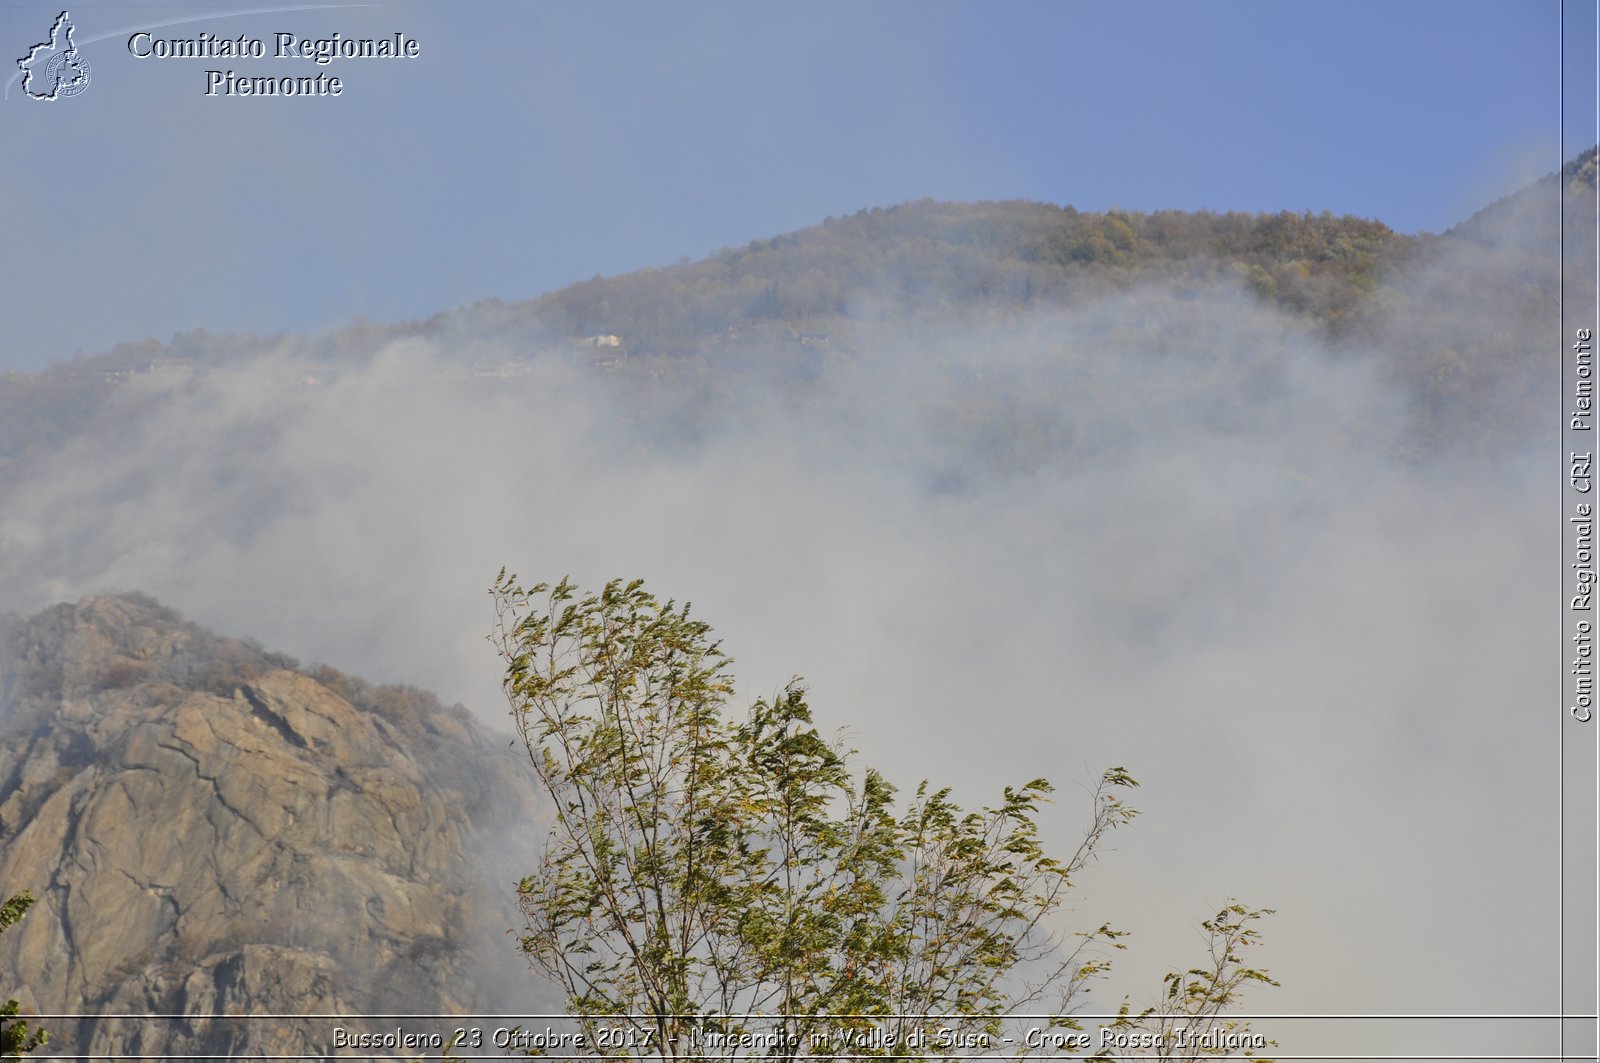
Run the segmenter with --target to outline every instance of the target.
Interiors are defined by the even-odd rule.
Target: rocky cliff
[[[507,742],[418,690],[373,687],[324,667],[308,673],[252,644],[211,635],[147,598],[131,595],[88,599],[7,624],[0,637],[0,893],[31,888],[39,903],[0,940],[1,989],[36,1011],[89,1017],[47,1020],[52,1051],[122,1055],[330,1054],[335,1020],[266,1019],[264,1014],[436,1014],[542,1009],[549,1004],[504,931],[515,923],[513,882],[527,867],[528,844],[540,834],[529,773]]]

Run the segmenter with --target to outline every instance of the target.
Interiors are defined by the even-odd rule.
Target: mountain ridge
[[[419,338],[443,344],[466,372],[494,377],[542,354],[558,354],[600,373],[651,378],[713,376],[731,366],[771,365],[789,380],[810,380],[834,361],[858,357],[879,338],[874,322],[922,320],[943,327],[1075,304],[1152,280],[1181,287],[1234,285],[1306,322],[1336,343],[1371,338],[1390,280],[1462,248],[1541,256],[1559,234],[1547,228],[1554,211],[1528,209],[1549,188],[1564,187],[1576,206],[1566,224],[1581,229],[1591,215],[1597,150],[1592,148],[1528,187],[1491,204],[1440,236],[1395,234],[1379,221],[1319,213],[1093,212],[1027,201],[919,202],[862,211],[687,262],[579,282],[529,299],[481,301],[411,321],[381,324],[360,319],[317,336],[213,334],[199,328],[162,341],[131,342],[34,373],[0,373],[0,486],[23,473],[39,456],[78,438],[120,432],[119,420],[157,401],[126,385],[146,375],[180,381],[188,374],[275,351],[289,352],[330,368],[363,363],[396,339]],[[1553,285],[1547,271],[1536,262],[1514,268],[1520,288],[1486,293],[1501,303]],[[1424,352],[1406,372],[1439,375],[1432,364],[1449,352]]]

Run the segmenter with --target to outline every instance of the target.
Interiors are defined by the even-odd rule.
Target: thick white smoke
[[[1145,782],[1133,803],[1146,812],[1087,881],[1072,918],[1087,928],[1107,919],[1137,932],[1103,1005],[1156,990],[1160,970],[1195,959],[1198,922],[1231,897],[1277,908],[1260,958],[1284,984],[1250,996],[1252,1010],[1276,1012],[1548,1011],[1557,928],[1541,866],[1553,871],[1554,729],[1537,726],[1547,524],[1527,454],[1509,453],[1475,464],[1408,450],[1408,399],[1361,355],[1322,349],[1304,330],[1237,293],[1144,291],[996,326],[941,330],[871,324],[853,355],[830,354],[814,383],[770,386],[751,374],[723,380],[724,401],[645,418],[607,380],[552,350],[534,358],[528,375],[484,378],[450,347],[408,339],[332,373],[289,349],[196,376],[136,382],[157,410],[112,444],[88,441],[40,462],[0,509],[0,605],[21,610],[106,589],[142,589],[213,628],[380,680],[421,683],[493,720],[502,714],[485,587],[503,564],[528,579],[642,577],[660,594],[689,600],[721,632],[749,699],[804,674],[821,723],[848,728],[866,761],[901,783],[952,781],[969,804],[1039,774],[1061,785],[1048,830],[1065,845],[1082,819],[1081,786],[1117,764]],[[1290,1052],[1456,1051],[1375,1026],[1319,1029],[1262,1023]],[[1514,1048],[1474,1029],[1474,1052]]]

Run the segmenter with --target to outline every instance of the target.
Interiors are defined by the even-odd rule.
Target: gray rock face
[[[278,1020],[246,1017],[273,1014],[438,1014],[547,1010],[551,999],[524,966],[506,929],[516,924],[514,881],[532,867],[529,844],[542,835],[529,770],[504,738],[490,736],[461,711],[413,689],[372,687],[326,668],[309,673],[248,643],[212,636],[146,598],[121,595],[54,607],[0,634],[0,894],[30,888],[39,903],[0,940],[1,989],[37,1011],[97,1017],[46,1021],[55,1051],[120,1055],[331,1054],[334,1019]],[[177,1015],[185,1018],[115,1019],[111,1014]],[[448,1020],[411,1025],[445,1032]]]

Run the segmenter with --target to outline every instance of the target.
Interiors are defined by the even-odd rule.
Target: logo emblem
[[[80,94],[88,87],[91,75],[90,66],[72,42],[74,27],[68,11],[63,10],[52,26],[49,39],[30,48],[28,54],[16,61],[22,73],[21,88],[27,96],[36,100],[51,101]]]

